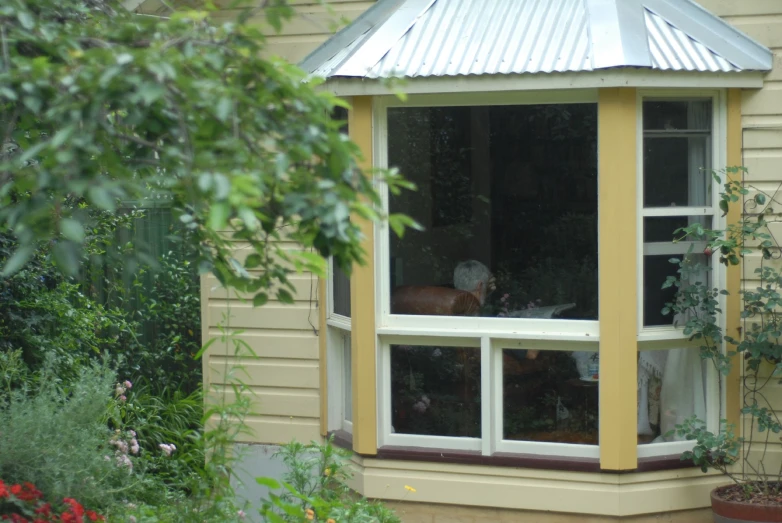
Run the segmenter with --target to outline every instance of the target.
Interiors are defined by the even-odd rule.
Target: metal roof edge
[[[349,24],[330,37],[299,62],[299,67],[311,74],[345,48],[351,45],[357,39],[368,32],[375,32],[394,12],[398,6],[406,0],[379,0]],[[342,64],[353,55],[349,54],[342,60]]]
[[[509,74],[442,76],[405,78],[402,84],[389,85],[381,78],[374,79],[351,77],[333,77],[319,87],[340,96],[371,95],[377,96],[394,95],[399,91],[404,91],[407,95],[424,94],[466,93],[548,90],[563,90],[623,87],[652,88],[710,88],[717,89],[728,88],[759,89],[763,87],[764,72],[754,70],[729,72],[696,71],[664,71],[632,67],[617,67],[592,71]]]
[[[349,65],[346,59],[338,66],[334,68],[333,76],[349,76],[362,77],[366,76],[372,68],[411,28],[416,22],[437,0],[403,0],[397,8],[352,54]]]
[[[758,42],[724,20],[710,12],[702,6],[691,0],[642,0],[645,7],[665,20],[669,23],[712,51],[742,69],[748,69],[762,71],[771,71],[773,64],[773,55],[770,49]]]

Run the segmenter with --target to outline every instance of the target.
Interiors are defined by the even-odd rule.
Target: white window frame
[[[691,346],[697,351],[697,346],[689,342],[681,329],[673,326],[659,326],[647,327],[643,326],[644,286],[643,278],[645,255],[664,249],[665,254],[672,252],[670,244],[643,243],[644,217],[683,216],[708,216],[712,218],[712,228],[723,229],[727,223],[719,210],[719,190],[715,187],[711,192],[711,206],[701,207],[644,208],[644,152],[643,101],[648,100],[679,100],[683,101],[710,98],[712,102],[711,167],[716,170],[727,165],[727,95],[725,90],[679,89],[675,90],[637,90],[637,242],[638,311],[637,326],[639,351],[675,349]],[[719,430],[719,419],[724,416],[725,394],[724,380],[712,366],[708,364],[706,374],[706,424],[709,431]],[[673,442],[641,444],[637,446],[639,458],[679,454],[694,447],[694,441],[678,441]],[[714,280],[713,286],[724,286],[726,279],[726,270],[715,255],[710,261]],[[682,242],[673,248],[684,255],[691,244],[698,246],[699,242]],[[725,311],[726,297],[721,295],[718,299],[720,308]],[[720,315],[723,331],[725,327],[725,319]]]
[[[599,446],[541,442],[503,440],[502,348],[517,348],[537,350],[599,351],[599,320],[571,320],[393,315],[390,311],[390,263],[389,226],[384,222],[375,225],[376,332],[378,336],[378,445],[421,447],[479,452],[487,456],[497,451],[562,457],[599,458]],[[391,344],[470,347],[481,350],[481,438],[470,438],[399,434],[392,432],[391,389]],[[598,91],[594,89],[581,90],[479,94],[452,94],[411,96],[405,103],[392,96],[376,97],[373,105],[374,163],[376,167],[388,168],[387,110],[392,107],[484,106],[584,103],[598,104]],[[378,187],[384,211],[388,211],[388,189],[380,183]]]
[[[345,346],[345,340],[351,340],[351,318],[334,312],[334,293],[333,285],[334,263],[331,257],[328,262],[326,310],[327,370],[327,385],[328,431],[342,430],[352,434],[353,430],[352,417],[352,410],[349,417],[347,413],[346,400],[347,386],[352,388],[351,375],[345,369],[346,360],[345,351],[351,351],[350,345]]]

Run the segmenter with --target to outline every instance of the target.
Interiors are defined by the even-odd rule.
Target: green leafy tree
[[[208,22],[208,11],[176,11],[168,19],[134,16],[113,0],[6,0],[0,9],[0,228],[12,231],[18,245],[2,270],[6,276],[18,271],[32,256],[41,241],[51,242],[54,261],[63,273],[76,275],[90,224],[89,207],[115,212],[119,201],[164,198],[171,202],[177,219],[186,226],[198,247],[196,264],[201,272],[213,272],[222,283],[253,294],[256,306],[265,303],[271,291],[284,303],[292,300],[288,274],[297,269],[324,273],[323,256],[332,256],[343,269],[363,260],[359,225],[350,216],[380,220],[372,176],[357,167],[360,151],[339,129],[344,124],[331,118],[335,108],[346,104],[322,89],[298,68],[282,60],[263,58],[264,34],[246,23],[250,10],[234,22],[215,27]],[[276,28],[294,12],[285,0],[273,0],[264,10],[268,22]],[[395,172],[376,173],[395,191],[406,185]],[[275,242],[284,236],[304,246],[297,253],[284,250]],[[399,232],[412,221],[403,216],[390,216],[390,225]],[[140,262],[155,263],[141,252],[133,252]],[[242,244],[244,255],[237,255],[236,241]]]

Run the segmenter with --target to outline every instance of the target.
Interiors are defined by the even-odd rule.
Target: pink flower
[[[131,389],[132,388],[132,384],[129,380],[125,380],[123,384],[127,389]]]
[[[167,455],[165,456],[169,456],[176,450],[176,446],[173,444],[159,444],[159,448]]]
[[[119,399],[121,402],[125,402],[127,399],[128,398],[124,395],[121,395],[119,398]]]
[[[244,519],[246,515],[244,511],[243,510],[239,510],[237,513],[237,514],[240,519]]]

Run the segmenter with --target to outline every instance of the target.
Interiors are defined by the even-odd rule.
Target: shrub
[[[116,376],[105,366],[94,364],[82,368],[72,383],[65,387],[55,378],[51,366],[45,367],[34,390],[14,391],[0,409],[0,476],[6,481],[18,483],[31,482],[42,490],[49,501],[56,502],[65,498],[75,498],[90,506],[104,508],[119,503],[121,499],[132,497],[153,497],[155,490],[142,472],[133,470],[133,462],[129,459],[122,459],[111,444],[112,434],[107,425],[108,417],[115,404],[112,393]]]

